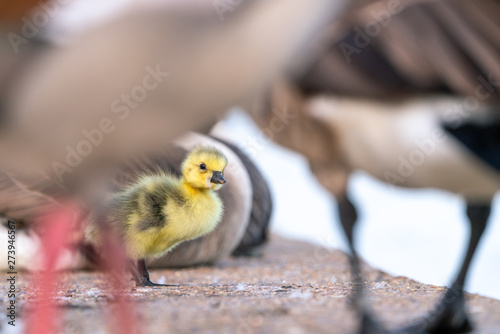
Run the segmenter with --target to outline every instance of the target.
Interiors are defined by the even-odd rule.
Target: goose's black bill
[[[211,183],[222,184],[224,184],[226,181],[221,173],[222,172],[214,171],[211,179]]]

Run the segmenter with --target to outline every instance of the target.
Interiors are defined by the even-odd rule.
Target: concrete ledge
[[[177,270],[157,270],[151,272],[152,281],[181,285],[177,287],[148,289],[135,287],[130,281],[129,295],[134,302],[142,333],[341,333],[349,333],[354,331],[357,321],[348,306],[348,296],[352,288],[350,282],[346,257],[342,252],[329,250],[306,243],[288,240],[273,236],[262,258],[241,258],[231,259],[214,267],[202,267]],[[105,274],[88,272],[62,273],[57,299],[61,312],[64,333],[108,333],[114,305],[109,293]],[[443,287],[422,284],[404,277],[394,277],[365,265],[366,274],[369,280],[368,291],[375,310],[383,320],[387,327],[393,328],[411,322],[424,316],[443,292]],[[468,295],[469,309],[478,328],[477,333],[500,333],[500,301],[475,295]],[[21,324],[30,311],[33,294],[27,287],[31,275],[19,273],[17,284],[17,308],[19,313],[15,324]],[[3,273],[0,277],[0,298],[3,310],[8,304],[7,292],[8,288],[7,275]],[[8,319],[0,315],[1,326],[6,330]]]

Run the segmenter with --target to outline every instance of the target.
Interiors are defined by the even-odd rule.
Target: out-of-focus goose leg
[[[361,327],[358,333],[363,334],[380,334],[387,333],[378,323],[371,314],[365,300],[363,292],[364,285],[359,258],[354,246],[354,229],[357,219],[357,214],[356,209],[346,194],[337,197],[337,203],[340,221],[348,242],[351,253],[350,260],[351,272],[352,274],[354,287],[351,299],[352,306],[359,315],[361,320]]]
[[[424,322],[413,326],[402,332],[406,333],[409,329],[416,333],[417,331],[421,334],[423,329],[425,333],[433,334],[452,333],[465,333],[470,332],[473,328],[466,311],[466,307],[463,287],[464,287],[467,274],[471,261],[487,224],[491,208],[491,204],[476,204],[468,203],[467,208],[467,214],[470,224],[470,238],[467,252],[459,273],[451,287],[447,291],[437,306],[434,313]]]

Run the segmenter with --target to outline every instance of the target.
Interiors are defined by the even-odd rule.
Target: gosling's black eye
[[[202,164],[199,165],[201,166],[199,166],[201,170],[206,170],[206,166],[203,162]]]

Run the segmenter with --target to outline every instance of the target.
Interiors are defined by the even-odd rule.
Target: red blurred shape
[[[102,258],[101,265],[103,269],[109,272],[109,278],[111,281],[111,286],[113,293],[113,299],[116,304],[115,315],[115,323],[110,323],[110,331],[117,333],[132,334],[139,333],[137,325],[137,317],[132,307],[127,294],[128,288],[124,278],[124,272],[130,264],[119,238],[113,233],[103,224],[101,224],[101,234],[103,241]]]
[[[27,334],[50,334],[59,332],[60,327],[58,310],[54,298],[58,279],[57,264],[59,258],[63,251],[69,247],[75,247],[74,243],[68,241],[74,232],[83,228],[78,224],[74,224],[77,210],[75,204],[68,204],[64,208],[42,218],[39,223],[44,232],[41,237],[44,257],[43,271],[36,275],[31,286],[39,289],[35,297],[32,313],[29,315],[25,332]],[[102,259],[102,265],[109,274],[114,303],[116,304],[114,321],[109,324],[110,332],[129,334],[139,333],[137,326],[135,313],[127,295],[127,287],[123,279],[123,272],[127,267],[128,263],[122,246],[118,239],[104,226],[102,233],[104,247],[102,251],[104,255]]]
[[[67,205],[66,207],[44,217],[40,222],[44,232],[41,237],[44,256],[44,270],[35,276],[34,282],[40,291],[36,294],[33,310],[28,319],[25,333],[34,334],[46,334],[57,333],[60,325],[55,319],[59,319],[56,306],[54,300],[54,295],[57,279],[56,266],[60,255],[66,246],[74,225],[72,223],[75,216],[75,205]]]

